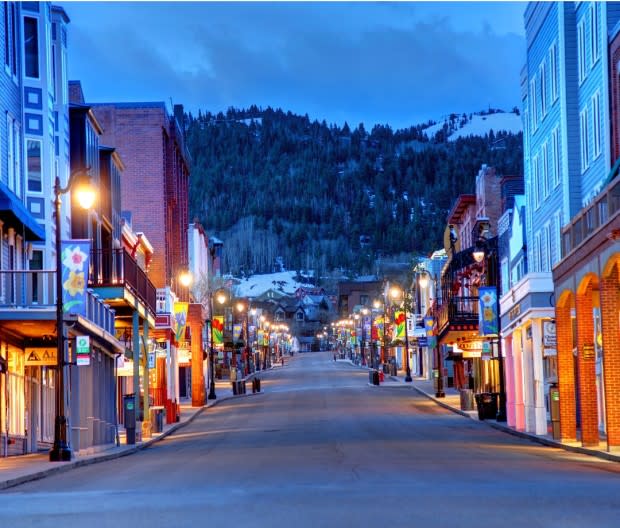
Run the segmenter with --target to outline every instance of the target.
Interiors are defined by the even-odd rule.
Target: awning
[[[45,240],[45,229],[36,220],[27,209],[24,205],[6,185],[0,182],[0,213],[2,221],[9,227],[13,227],[19,234],[24,234],[26,240],[33,241],[41,241]]]

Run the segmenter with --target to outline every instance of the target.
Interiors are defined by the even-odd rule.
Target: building
[[[145,234],[153,246],[154,252],[148,275],[157,289],[157,315],[154,336],[158,350],[166,350],[166,357],[158,356],[156,363],[157,378],[166,380],[165,400],[154,399],[155,406],[165,405],[167,410],[167,422],[177,420],[181,396],[188,396],[186,388],[191,386],[190,373],[193,344],[191,340],[198,340],[201,350],[204,320],[197,315],[201,308],[190,308],[190,290],[179,281],[189,268],[188,237],[188,214],[189,155],[184,142],[184,118],[182,105],[175,105],[172,116],[163,102],[143,103],[105,103],[93,105],[94,112],[104,131],[102,138],[107,144],[116,145],[119,153],[125,164],[124,176],[122,182],[122,209],[131,213],[132,225],[135,230]],[[186,322],[191,309],[192,325],[175,324],[175,321]],[[196,376],[203,371],[197,366]]]

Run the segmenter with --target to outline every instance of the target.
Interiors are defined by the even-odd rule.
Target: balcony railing
[[[24,311],[24,315],[27,320],[27,310],[42,309],[49,309],[55,319],[56,296],[55,291],[55,284],[56,272],[47,270],[1,270],[0,275],[0,310],[12,309]],[[108,306],[91,290],[87,289],[85,302],[86,306],[85,318],[114,335],[114,325],[115,311]]]
[[[602,190],[591,204],[581,210],[562,231],[563,256],[567,256],[572,251],[583,243],[597,230],[608,223],[620,213],[620,178],[617,177]]]
[[[91,269],[89,286],[94,287],[122,286],[127,288],[147,305],[152,313],[156,313],[157,298],[156,289],[145,273],[139,266],[136,260],[123,248],[108,250],[97,250],[91,252]]]
[[[453,296],[445,303],[437,306],[436,310],[438,327],[440,331],[445,328],[448,324],[457,325],[467,325],[478,324],[479,300],[479,296]]]

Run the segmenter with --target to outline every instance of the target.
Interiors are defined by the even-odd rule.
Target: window
[[[552,245],[550,228],[550,224],[548,223],[543,226],[542,247],[542,271],[551,271],[551,249]]]
[[[561,260],[562,256],[562,252],[561,250],[562,246],[561,241],[561,211],[558,211],[554,216],[554,221],[553,219],[554,227],[553,225],[554,233],[554,248],[555,250],[553,260],[553,264],[557,264]]]
[[[550,94],[552,103],[558,98],[558,80],[557,49],[557,45],[554,43],[551,47],[549,53]]]
[[[544,118],[547,112],[546,99],[547,99],[546,90],[547,83],[546,80],[546,65],[544,60],[540,66],[539,70],[541,94],[540,98],[541,114],[541,119]]]
[[[581,171],[584,172],[586,171],[589,165],[589,155],[588,132],[588,112],[587,107],[580,112],[580,144],[581,166]]]
[[[549,160],[548,153],[548,142],[545,142],[542,147],[542,193],[543,199],[549,196],[550,189],[549,177],[548,164]]]
[[[17,74],[17,53],[16,46],[17,42],[16,37],[16,12],[14,2],[3,2],[4,27],[5,67],[6,72],[16,78]]]
[[[583,18],[579,23],[577,28],[578,60],[578,80],[580,84],[585,80],[586,74],[586,44],[585,25],[585,21]]]
[[[18,197],[22,197],[22,188],[23,184],[21,163],[22,159],[21,152],[22,142],[20,126],[17,120],[13,120],[13,142],[14,150],[13,157],[15,186],[13,190]]]
[[[596,159],[601,153],[601,126],[600,103],[600,92],[597,92],[592,98],[593,140],[593,158]]]
[[[533,271],[538,272],[542,271],[541,250],[542,242],[541,240],[542,236],[540,231],[535,233],[534,240],[534,245],[533,252],[534,252],[532,261],[533,261]]]
[[[10,7],[8,3],[3,3],[4,27],[4,34],[5,60],[5,64],[6,68],[10,73],[11,59],[11,43],[10,34],[9,11]]]
[[[37,140],[27,139],[27,173],[28,191],[33,192],[42,192],[42,173],[41,162],[42,158],[41,145],[41,141]]]
[[[7,136],[7,162],[8,174],[7,181],[9,189],[15,191],[15,171],[14,158],[15,154],[14,145],[13,122],[13,117],[7,114],[6,124]]]
[[[556,127],[552,132],[552,138],[553,160],[553,179],[554,187],[558,186],[561,180],[560,173],[560,152],[559,133],[559,129]]]
[[[532,133],[537,129],[538,122],[537,124],[537,105],[536,82],[536,77],[534,76],[530,82],[530,111],[532,127]]]
[[[35,78],[39,78],[39,49],[38,26],[38,22],[36,18],[28,17],[24,17],[24,51],[25,73],[26,77]]]
[[[590,7],[590,29],[591,51],[591,64],[592,66],[597,62],[600,57],[601,52],[600,41],[600,24],[598,15],[599,11],[599,8],[596,3],[592,3]]]
[[[538,154],[532,158],[532,182],[531,182],[533,194],[533,202],[536,209],[540,205],[539,184],[539,169]]]

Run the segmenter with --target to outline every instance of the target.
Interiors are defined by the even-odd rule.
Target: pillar
[[[133,355],[133,375],[134,397],[134,402],[136,413],[136,419],[138,422],[141,407],[140,406],[140,377],[139,373],[140,359],[140,337],[139,314],[136,308],[134,309],[132,315],[132,339],[133,343],[132,347]],[[136,429],[139,427],[136,423]]]
[[[603,350],[603,363],[605,394],[605,402],[607,437],[607,446],[608,450],[620,449],[620,324],[619,320],[620,308],[620,276],[617,262],[613,267],[611,273],[601,280],[601,303]]]
[[[572,293],[565,296],[564,302],[556,306],[556,332],[557,354],[559,401],[560,411],[560,421],[561,441],[576,441],[576,410],[573,341],[573,333],[571,313],[571,305]]]
[[[533,384],[532,389],[533,403],[533,416],[532,431],[539,436],[547,433],[547,426],[546,409],[544,395],[544,378],[543,355],[543,342],[542,327],[543,321],[540,319],[535,319],[532,334],[532,366]]]
[[[576,300],[577,333],[578,351],[578,371],[582,442],[582,446],[598,446],[599,442],[598,423],[598,414],[595,365],[593,308],[592,293],[592,279],[587,279],[588,283],[584,290],[577,293]]]
[[[515,428],[515,379],[514,368],[513,345],[513,339],[514,333],[510,333],[507,337],[503,338],[502,349],[505,353],[504,367],[505,369],[505,381],[506,399],[507,403],[506,407],[507,413],[507,425]]]
[[[143,319],[143,330],[142,337],[144,353],[143,356],[143,378],[144,400],[144,421],[147,425],[147,427],[143,427],[143,434],[147,437],[151,437],[150,406],[149,375],[148,355],[149,335],[148,319]]]
[[[192,397],[192,407],[199,407],[204,406],[205,402],[205,383],[203,365],[203,352],[204,346],[202,338],[203,332],[204,318],[202,314],[202,305],[193,303],[189,305],[188,314],[188,321],[191,331],[191,375]]]

